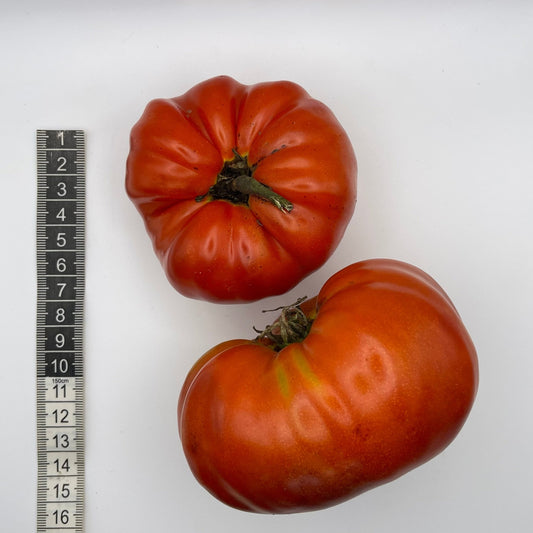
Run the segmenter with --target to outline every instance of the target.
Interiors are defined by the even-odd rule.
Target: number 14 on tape
[[[37,130],[37,324],[36,331],[37,351],[37,443],[38,465],[37,508],[37,533],[84,532],[84,387],[83,364],[83,320],[85,276],[85,136],[82,130]]]

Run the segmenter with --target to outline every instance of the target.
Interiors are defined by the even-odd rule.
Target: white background
[[[35,217],[36,195],[35,129],[82,128],[87,133],[87,257],[86,326],[87,532],[287,533],[358,532],[517,532],[531,531],[533,420],[533,242],[533,4],[528,1],[288,1],[180,1],[66,2],[4,2],[0,22],[1,269],[0,476],[0,530],[11,533],[35,530],[36,459],[35,414]],[[259,312],[316,292],[329,276],[350,262],[382,255],[414,263],[435,277],[453,298],[478,349],[481,384],[474,409],[458,438],[437,458],[400,479],[328,510],[291,516],[261,516],[236,511],[221,504],[197,484],[186,465],[177,435],[175,406],[182,380],[197,356],[224,339],[253,336],[252,327],[268,320]],[[243,306],[220,306],[186,299],[171,289],[152,251],[141,220],[123,190],[130,129],[152,97],[180,95],[198,82],[217,74],[229,74],[245,84],[281,79],[296,81],[333,110],[351,137],[359,162],[358,207],[341,244],[329,262],[285,296]]]

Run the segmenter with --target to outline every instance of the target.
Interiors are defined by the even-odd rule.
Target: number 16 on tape
[[[82,130],[37,130],[37,325],[36,331],[37,351],[37,451],[38,456],[37,505],[37,533],[84,532],[84,405],[83,334],[85,271],[85,136]]]

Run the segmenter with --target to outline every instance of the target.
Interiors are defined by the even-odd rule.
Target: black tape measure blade
[[[37,130],[37,222],[36,233],[37,255],[37,362],[37,444],[38,466],[37,509],[37,533],[66,531],[83,532],[84,512],[84,473],[85,469],[84,416],[83,335],[85,272],[85,136],[83,130]]]

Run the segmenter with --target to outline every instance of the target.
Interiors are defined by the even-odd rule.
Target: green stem
[[[243,174],[233,179],[230,186],[236,191],[248,196],[251,195],[267,201],[274,205],[283,212],[288,213],[293,209],[293,204],[280,195],[275,192],[269,187],[261,183],[251,176],[245,175]]]
[[[253,175],[256,165],[252,166],[248,164],[247,156],[242,156],[234,149],[235,156],[233,160],[226,162],[217,177],[216,183],[210,187],[208,193],[197,197],[196,200],[201,201],[209,196],[212,200],[225,200],[238,205],[248,205],[249,197],[253,196],[269,202],[285,213],[289,213],[293,208],[293,204],[282,196],[275,192],[269,187],[255,179]]]

